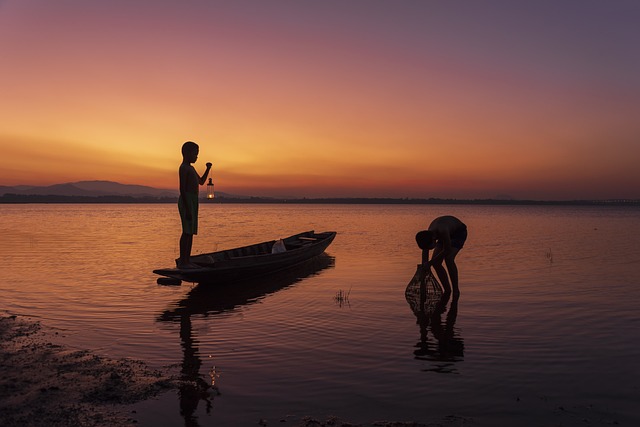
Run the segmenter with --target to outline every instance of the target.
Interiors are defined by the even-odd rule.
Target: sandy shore
[[[185,381],[180,379],[178,373],[163,372],[151,369],[143,362],[129,359],[109,359],[84,350],[72,350],[61,344],[62,338],[42,327],[39,322],[27,318],[10,315],[0,315],[0,426],[5,427],[72,427],[88,426],[97,427],[139,426],[135,413],[131,411],[131,404],[154,397],[164,392],[185,386]],[[369,427],[331,417],[323,420],[305,417],[275,423],[256,419],[257,426],[278,425],[288,425],[292,427]],[[370,425],[378,427],[424,427],[466,425],[463,417],[452,417],[432,424],[381,421]]]
[[[16,426],[130,426],[135,424],[134,414],[126,414],[125,405],[153,397],[162,392],[179,386],[179,381],[167,373],[150,369],[142,362],[128,359],[112,360],[84,351],[71,350],[57,343],[56,334],[44,330],[38,322],[16,316],[0,315],[0,425],[4,427]]]

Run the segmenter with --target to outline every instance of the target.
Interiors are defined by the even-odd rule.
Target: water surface
[[[322,419],[332,415],[354,422],[454,420],[482,425],[638,425],[640,334],[638,309],[640,287],[640,208],[600,207],[313,205],[203,205],[193,253],[227,248],[285,236],[309,229],[339,232],[324,256],[278,279],[255,281],[243,289],[158,286],[151,269],[169,266],[178,255],[179,219],[174,205],[0,205],[0,254],[4,262],[0,284],[1,310],[34,317],[61,332],[70,345],[109,356],[141,359],[156,367],[172,365],[185,375],[209,381],[214,365],[220,394],[204,401],[183,389],[137,407],[142,425],[255,425],[261,418],[273,423],[307,414]],[[436,216],[454,214],[469,226],[469,238],[458,258],[462,296],[457,304],[435,302],[427,316],[416,315],[405,298],[405,291],[420,258],[413,236]],[[339,292],[348,292],[348,301],[335,301]]]

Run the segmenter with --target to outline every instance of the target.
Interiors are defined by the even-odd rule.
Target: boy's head
[[[415,237],[416,242],[419,248],[423,250],[429,250],[434,249],[436,244],[435,240],[435,236],[433,232],[428,230],[424,230],[418,232]]]
[[[196,143],[191,141],[186,141],[182,146],[182,151],[183,159],[191,163],[195,162],[199,153],[199,147]]]

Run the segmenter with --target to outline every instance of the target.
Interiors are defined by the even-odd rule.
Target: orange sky
[[[162,1],[0,0],[0,185],[42,185],[83,180],[106,180],[176,189],[181,143],[189,139],[200,143],[201,153],[196,168],[202,172],[205,162],[212,161],[214,182],[218,191],[255,196],[318,197],[425,197],[571,199],[640,198],[640,26],[640,6],[635,1],[583,2],[566,0],[534,2],[526,6],[509,1],[405,2],[367,0],[310,2],[260,1]]]

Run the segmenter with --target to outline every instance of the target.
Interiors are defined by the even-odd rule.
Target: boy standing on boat
[[[206,169],[203,175],[199,176],[192,164],[196,162],[199,154],[199,146],[192,141],[188,141],[183,144],[182,149],[183,161],[179,168],[180,195],[178,202],[178,207],[181,219],[182,227],[182,234],[180,240],[180,257],[177,263],[177,267],[185,269],[194,268],[198,268],[198,266],[191,263],[190,258],[193,240],[193,235],[197,234],[198,223],[199,185],[204,185],[212,165],[211,163],[206,163]]]
[[[422,251],[422,264],[425,269],[433,266],[444,288],[445,293],[449,293],[453,290],[454,297],[459,297],[460,293],[458,285],[458,270],[455,262],[455,258],[458,253],[463,247],[467,237],[467,228],[465,224],[457,218],[453,216],[442,216],[433,220],[428,229],[418,232],[415,237],[418,245]],[[429,262],[429,250],[435,250]],[[444,260],[447,268],[442,265]]]

